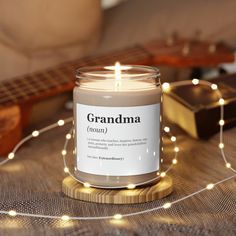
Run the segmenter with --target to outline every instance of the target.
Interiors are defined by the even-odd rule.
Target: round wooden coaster
[[[172,179],[168,176],[162,179],[157,183],[153,185],[138,188],[130,190],[128,189],[99,189],[91,187],[88,188],[83,186],[84,185],[74,180],[71,176],[64,178],[62,185],[62,189],[63,193],[72,198],[80,200],[99,203],[120,204],[129,204],[142,203],[160,199],[170,194],[173,190],[173,186]]]

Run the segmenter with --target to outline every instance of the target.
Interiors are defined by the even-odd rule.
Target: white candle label
[[[145,174],[159,170],[160,130],[160,104],[147,105],[143,106],[121,107],[109,107],[85,105],[76,103],[76,133],[77,139],[76,144],[77,154],[77,167],[80,171],[97,175],[122,176],[136,175]]]

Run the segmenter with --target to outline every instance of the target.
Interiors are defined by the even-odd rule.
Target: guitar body
[[[22,131],[21,112],[20,107],[16,105],[1,109],[0,110],[0,154],[3,155],[7,155],[14,147],[19,141],[22,135]]]

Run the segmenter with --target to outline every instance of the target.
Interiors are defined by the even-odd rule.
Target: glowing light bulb
[[[171,139],[172,142],[175,142],[176,141],[176,137],[174,136],[172,136]]]
[[[160,176],[163,177],[167,176],[166,175],[166,173],[165,172],[161,172]]]
[[[92,186],[87,182],[86,182],[82,185],[84,185],[84,187],[88,188]]]
[[[32,132],[32,136],[35,137],[39,136],[39,131],[36,130]]]
[[[193,78],[192,83],[195,85],[199,84],[199,79],[194,79]]]
[[[224,144],[223,143],[219,143],[219,148],[222,149],[224,148]]]
[[[15,155],[13,152],[12,152],[8,154],[8,159],[13,159]]]
[[[165,210],[166,209],[170,208],[172,204],[170,202],[168,202],[166,203],[162,206]]]
[[[214,184],[211,183],[207,185],[206,188],[206,189],[210,190],[214,188]]]
[[[127,187],[129,189],[133,189],[137,186],[134,184],[128,184]]]
[[[61,153],[64,157],[67,153],[67,152],[64,148],[61,152]]]
[[[231,164],[227,162],[226,165],[227,168],[231,168]]]
[[[175,147],[174,150],[175,152],[179,152],[179,147]]]
[[[219,104],[222,105],[224,105],[225,102],[223,98],[220,98],[219,100]]]
[[[112,217],[116,220],[118,220],[122,219],[122,215],[120,214],[116,214]]]
[[[65,173],[68,173],[69,172],[69,168],[67,167],[65,167],[64,170]]]
[[[66,139],[69,140],[70,140],[72,136],[70,136],[72,135],[68,133],[67,135],[66,133]]]
[[[11,216],[16,216],[17,215],[16,211],[12,210],[11,210],[7,213]]]
[[[64,221],[66,221],[70,220],[70,217],[68,215],[64,215],[60,218]]]
[[[172,162],[173,164],[177,164],[177,159],[173,159]]]
[[[215,84],[212,84],[211,86],[212,90],[217,90],[218,88],[219,87]]]
[[[221,119],[219,122],[219,125],[222,126],[225,124],[224,120]]]
[[[116,62],[115,65],[114,69],[115,71],[114,70],[115,74],[115,90],[117,91],[121,85],[121,66],[119,62]]]
[[[58,120],[58,122],[57,122],[59,126],[63,126],[65,124],[64,120]]]
[[[162,84],[162,90],[165,92],[169,92],[170,90],[170,84],[166,82]]]
[[[166,133],[170,132],[170,128],[166,126],[165,128],[164,126],[164,130]]]

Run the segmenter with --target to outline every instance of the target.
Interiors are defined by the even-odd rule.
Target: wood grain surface
[[[78,182],[69,176],[64,179],[62,185],[62,189],[63,193],[72,198],[84,201],[100,203],[119,204],[129,204],[142,203],[151,201],[163,198],[169,195],[173,191],[173,187],[172,180],[169,176],[163,178],[157,183],[153,185],[138,188],[134,189],[100,189],[89,187],[84,187],[84,185]]]

